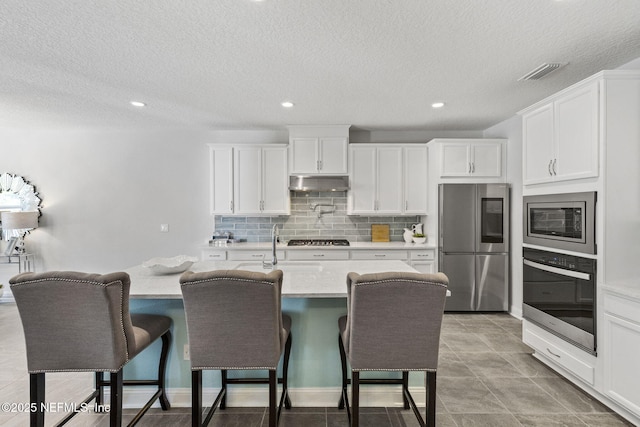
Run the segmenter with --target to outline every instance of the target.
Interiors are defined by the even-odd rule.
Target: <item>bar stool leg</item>
[[[192,427],[201,427],[202,421],[202,370],[192,370]]]
[[[120,427],[122,423],[122,401],[123,379],[123,372],[121,368],[119,371],[110,374],[110,427]]]
[[[169,410],[171,406],[166,393],[165,382],[166,367],[168,355],[170,347],[171,339],[171,334],[168,330],[167,332],[161,336],[162,342],[162,348],[160,358],[158,374],[158,386],[162,393],[159,397],[160,403],[163,410]]]
[[[269,427],[277,427],[277,409],[276,405],[277,397],[276,399],[277,387],[277,372],[274,368],[273,370],[269,370]]]
[[[291,349],[292,343],[292,337],[290,332],[286,342],[285,347],[283,365],[283,392],[285,395],[285,399],[284,404],[286,409],[290,409],[292,407],[288,392],[288,368]]]
[[[30,400],[31,406],[36,405],[35,410],[30,411],[30,427],[44,427],[44,415],[43,406],[45,399],[45,373],[36,373],[34,374],[30,374]]]
[[[228,375],[227,370],[221,370],[221,388],[224,392],[220,401],[220,409],[226,409],[226,400],[228,381]]]
[[[359,371],[352,371],[352,404],[351,427],[359,427]]]
[[[403,405],[404,409],[408,409],[410,408],[409,401],[407,397],[408,391],[408,386],[409,372],[407,371],[403,371],[402,374],[402,387]]]
[[[436,372],[427,372],[426,379],[427,406],[426,411],[427,411],[426,418],[427,418],[426,422],[428,427],[436,427]]]

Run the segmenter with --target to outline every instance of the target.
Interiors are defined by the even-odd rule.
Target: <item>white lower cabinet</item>
[[[410,265],[421,273],[436,273],[435,262],[435,250],[427,250],[421,251],[415,250],[410,252]]]
[[[523,342],[534,349],[536,355],[546,361],[551,362],[551,366],[556,366],[563,371],[571,374],[591,386],[594,386],[596,358],[591,355],[536,326],[525,320],[523,324]]]
[[[321,260],[325,261],[336,260],[349,260],[349,251],[345,250],[298,250],[292,250],[287,252],[288,260]]]
[[[401,260],[405,261],[408,259],[408,255],[407,251],[401,251],[395,250],[391,251],[381,250],[355,250],[351,252],[351,259],[358,260]]]
[[[604,394],[636,415],[640,417],[640,370],[638,362],[640,355],[640,301],[612,294],[604,293],[604,327],[602,355],[604,359]]]
[[[263,251],[227,251],[227,260],[234,261],[261,261],[263,260],[270,261],[272,256],[272,250],[265,250]],[[285,251],[276,251],[276,254],[279,260],[285,259]]]

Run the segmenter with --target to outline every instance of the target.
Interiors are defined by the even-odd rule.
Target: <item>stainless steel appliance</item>
[[[576,256],[529,248],[523,248],[523,314],[525,318],[591,353],[596,354],[596,321],[595,312],[596,294],[595,290],[596,270],[596,260]]]
[[[290,246],[350,246],[349,241],[344,239],[290,239],[287,245]]]
[[[596,192],[582,192],[574,193],[528,196],[523,197],[524,204],[523,208],[524,230],[523,243],[590,254],[596,254],[595,230]]]
[[[509,271],[509,213],[510,209],[508,184],[440,184],[439,189],[439,269],[449,277],[449,286],[452,295],[447,298],[445,311],[506,311],[508,307]]]

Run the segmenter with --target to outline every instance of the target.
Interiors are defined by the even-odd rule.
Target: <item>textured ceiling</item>
[[[0,127],[48,128],[53,127],[239,129],[280,129],[289,124],[349,124],[363,130],[482,130],[514,115],[518,110],[600,70],[615,68],[640,56],[640,0],[628,0],[276,0],[0,0]],[[544,62],[568,62],[567,66],[539,81],[517,82],[518,78]],[[128,105],[133,98],[148,103],[142,110]],[[439,100],[446,102],[445,109],[433,110],[429,104]],[[293,109],[283,109],[279,104],[286,99],[296,103]]]

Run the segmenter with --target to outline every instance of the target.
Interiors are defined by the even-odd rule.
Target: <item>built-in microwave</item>
[[[578,193],[553,194],[529,196],[523,197],[523,224],[524,230],[523,243],[537,245],[555,249],[559,249],[590,254],[596,254],[595,228],[596,200],[596,192],[582,192]]]

